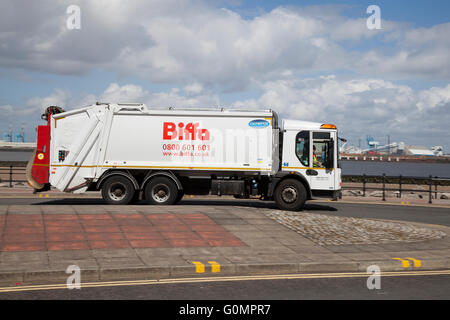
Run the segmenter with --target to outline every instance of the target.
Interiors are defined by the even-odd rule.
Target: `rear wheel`
[[[109,204],[120,205],[125,205],[129,203],[134,197],[136,192],[134,188],[133,184],[130,180],[123,176],[112,176],[105,181],[102,187],[102,196],[105,202]]]
[[[287,179],[280,182],[276,188],[274,195],[274,199],[278,207],[283,210],[291,211],[295,211],[299,210],[303,207],[306,200],[306,190],[303,184],[297,180],[293,179]]]
[[[176,184],[170,178],[162,177],[155,177],[146,185],[145,190],[145,195],[146,199],[150,204],[159,205],[171,205],[176,203],[179,196]]]

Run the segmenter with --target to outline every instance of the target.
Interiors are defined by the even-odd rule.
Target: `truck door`
[[[295,171],[299,173],[310,183],[310,178],[308,174],[310,167],[312,166],[311,161],[311,132],[308,130],[301,131],[287,130],[284,135],[283,148],[283,157],[282,155],[283,162],[282,171]]]
[[[335,144],[336,138],[336,132],[328,131],[312,131],[312,142],[310,151],[312,156],[312,167],[309,171],[308,174],[310,178],[310,185],[312,190],[335,190],[335,178],[336,148]]]

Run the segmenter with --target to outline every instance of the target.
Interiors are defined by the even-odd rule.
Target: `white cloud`
[[[411,144],[440,144],[449,148],[450,134],[446,125],[450,122],[450,85],[443,87],[433,87],[427,90],[416,91],[407,86],[376,78],[346,79],[333,75],[302,79],[293,76],[280,80],[263,82],[259,83],[262,94],[256,98],[235,101],[222,107],[246,109],[274,109],[283,119],[296,119],[330,123],[335,123],[346,138],[357,138],[364,134],[377,136],[391,134],[392,139],[405,140]],[[0,109],[10,115],[2,120],[17,118],[26,123],[38,123],[41,114],[48,105],[58,105],[68,110],[101,101],[108,102],[143,102],[150,108],[173,107],[215,107],[220,105],[220,97],[193,85],[194,90],[174,88],[158,92],[151,92],[133,84],[120,85],[112,82],[100,95],[90,94],[80,97],[74,97],[70,92],[57,89],[47,97],[36,97],[28,100],[23,107],[4,105]],[[412,136],[418,141],[410,141]]]
[[[103,102],[109,102],[113,103],[117,102],[122,103],[138,103],[143,101],[145,97],[149,95],[148,91],[143,90],[142,87],[135,85],[131,84],[120,86],[116,83],[111,83],[107,89],[100,95],[100,100]]]
[[[405,85],[399,85],[392,82],[374,78],[345,79],[334,76],[322,77],[317,78],[280,80],[262,83],[263,94],[258,98],[234,102],[232,106],[238,108],[245,108],[262,109],[271,108],[279,112],[282,118],[289,118],[322,122],[335,122],[346,137],[358,138],[363,134],[380,135],[391,134],[399,139],[418,139],[423,144],[429,144],[431,139],[436,140],[441,144],[446,145],[450,137],[447,126],[450,121],[450,85],[443,87],[435,87],[417,92]],[[414,145],[414,140],[409,142]]]
[[[11,114],[13,111],[13,106],[9,105],[1,105],[0,108],[0,112],[3,116],[7,116]]]
[[[433,26],[429,28],[405,29],[398,30],[387,36],[387,40],[396,41],[393,43],[395,50],[392,54],[388,54],[379,49],[366,52],[362,57],[355,65],[356,68],[375,74],[402,74],[418,76],[429,78],[450,79],[450,41],[448,36],[450,33],[450,23]]]
[[[269,77],[274,80],[284,72],[312,71],[345,69],[373,74],[392,73],[433,76],[448,79],[450,75],[448,38],[450,23],[426,28],[413,29],[401,23],[383,20],[383,30],[368,30],[365,24],[365,18],[352,19],[342,16],[337,8],[324,6],[311,8],[279,7],[250,18],[244,18],[234,11],[215,7],[207,1],[178,1],[174,0],[156,1],[89,1],[85,0],[75,1],[81,8],[81,30],[67,30],[65,22],[67,16],[65,8],[74,1],[55,2],[48,0],[37,2],[13,0],[0,3],[0,66],[67,74],[79,74],[100,69],[128,75],[139,76],[152,81],[186,85],[194,83],[219,85],[227,90],[243,90],[251,81]],[[345,41],[387,41],[390,50],[354,50],[346,48]],[[19,11],[22,19],[16,19]]]
[[[199,94],[204,90],[203,85],[197,82],[195,82],[185,86],[183,90],[185,91],[187,95],[195,95]]]
[[[418,101],[416,105],[420,110],[437,108],[441,106],[447,106],[447,111],[450,112],[450,84],[443,88],[433,87],[428,90],[421,91],[418,96]]]
[[[202,88],[194,84],[190,87],[188,89],[184,88],[185,95],[177,88],[173,88],[169,90],[160,92],[150,92],[146,90],[143,90],[141,86],[130,84],[120,86],[118,83],[111,83],[104,92],[97,96],[93,94],[83,97],[76,101],[73,100],[69,108],[78,107],[81,105],[91,104],[99,101],[113,103],[144,103],[150,108],[154,107],[158,108],[163,107],[212,107],[216,105],[218,100],[218,97],[212,94],[203,92]]]
[[[70,102],[71,98],[71,93],[68,91],[59,89],[55,89],[55,91],[49,95],[45,97],[35,97],[30,99],[26,102],[24,107],[14,109],[14,114],[20,117],[41,115],[39,113],[43,113],[48,106],[62,106],[66,105]]]
[[[71,92],[58,89],[46,97],[31,98],[21,107],[5,102],[0,108],[5,113],[28,119],[37,118],[47,105],[59,105],[70,109],[99,101],[114,102],[144,102],[150,107],[208,107],[220,105],[220,97],[212,92],[226,92],[233,107],[248,108],[274,108],[286,117],[320,121],[334,121],[352,136],[364,132],[395,132],[417,136],[436,136],[449,138],[445,124],[449,122],[450,85],[418,91],[389,79],[414,77],[437,80],[450,79],[450,23],[424,28],[415,28],[398,22],[382,20],[382,30],[367,30],[366,17],[354,19],[344,17],[336,6],[292,7],[279,7],[269,12],[260,12],[245,18],[235,11],[219,8],[205,0],[180,1],[174,0],[141,1],[135,0],[124,1],[116,0],[42,1],[6,0],[0,2],[0,67],[53,73],[89,76],[89,72],[100,70],[162,83],[173,89],[153,93],[146,87],[130,84],[111,83],[103,92],[93,92],[81,97],[74,97]],[[75,3],[81,7],[81,30],[66,30],[66,7]],[[251,94],[249,99],[233,98],[229,92],[246,91],[250,86],[253,91],[259,90],[262,95]],[[351,71],[345,74],[357,74],[352,79],[329,75],[337,70]],[[295,78],[299,74],[318,74],[305,79]]]

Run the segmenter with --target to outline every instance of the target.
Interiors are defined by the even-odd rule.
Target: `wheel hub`
[[[295,188],[291,187],[287,187],[285,188],[284,188],[281,194],[282,199],[287,203],[292,203],[296,201],[297,197],[297,192]]]
[[[126,187],[123,185],[119,183],[115,184],[114,184],[111,186],[109,191],[110,197],[116,201],[118,201],[123,200],[126,195]]]
[[[151,193],[154,200],[161,203],[167,201],[168,197],[169,199],[170,192],[166,185],[159,184],[157,185],[155,185],[152,189],[152,193]]]

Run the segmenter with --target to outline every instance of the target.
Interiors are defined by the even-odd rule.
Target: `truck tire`
[[[134,197],[136,192],[134,188],[133,184],[130,180],[123,176],[111,176],[103,183],[101,192],[104,200],[107,204],[120,205],[125,205],[129,203]]]
[[[158,205],[170,205],[175,204],[179,196],[177,187],[175,183],[172,179],[165,177],[155,177],[146,185],[145,190],[145,197],[147,201],[151,204]]]
[[[177,198],[175,202],[175,204],[181,201],[184,195],[184,191],[182,190],[178,190],[178,194]]]
[[[293,179],[287,179],[280,182],[276,188],[274,195],[274,199],[277,205],[281,210],[294,211],[298,211],[303,207],[306,200],[306,190],[304,186],[300,181]]]

